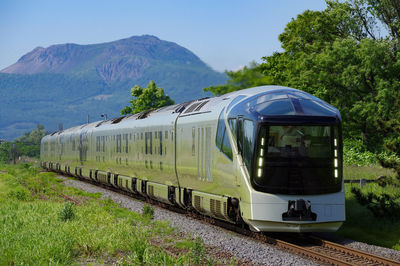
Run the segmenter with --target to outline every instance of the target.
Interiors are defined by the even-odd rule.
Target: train
[[[232,92],[216,97],[209,97],[115,118],[98,121],[55,132],[42,138],[40,150],[41,166],[46,169],[99,183],[185,209],[194,210],[204,215],[245,226],[256,232],[335,232],[345,220],[345,205],[342,150],[342,122],[339,110],[320,99],[300,90],[279,86],[261,86]]]

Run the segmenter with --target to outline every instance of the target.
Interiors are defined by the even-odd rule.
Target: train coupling
[[[287,221],[316,221],[317,215],[317,214],[312,212],[311,209],[311,202],[307,200],[302,199],[299,199],[295,200],[289,200],[288,203],[288,211],[283,213],[282,214],[282,220]]]

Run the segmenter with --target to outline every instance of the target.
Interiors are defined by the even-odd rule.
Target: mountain
[[[105,113],[110,117],[118,116],[121,109],[128,104],[130,97],[130,88],[137,84],[145,87],[150,80],[154,80],[176,103],[206,96],[201,89],[207,86],[224,83],[226,79],[226,75],[213,70],[189,50],[175,43],[162,40],[154,36],[143,35],[106,43],[86,45],[70,44],[53,45],[47,48],[38,47],[23,56],[14,64],[0,71],[0,95],[3,100],[0,109],[0,139],[11,139],[17,137],[41,124],[48,130],[57,130],[59,123],[63,124],[64,128],[86,122],[88,114],[91,121],[100,119],[100,115]]]

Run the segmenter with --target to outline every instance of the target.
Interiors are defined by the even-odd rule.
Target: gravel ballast
[[[172,227],[189,236],[201,236],[206,246],[215,247],[221,251],[230,254],[237,259],[257,265],[319,265],[314,262],[290,253],[285,252],[270,245],[226,230],[200,221],[183,214],[180,214],[157,206],[153,206],[155,210],[154,215],[154,219],[159,220],[169,220]],[[131,197],[96,186],[86,182],[70,179],[60,176],[65,182],[66,186],[74,187],[92,193],[100,192],[103,198],[110,198],[115,202],[126,208],[141,214],[142,208],[144,203]],[[335,242],[350,246],[354,248],[396,260],[400,262],[400,251],[384,248],[350,240],[340,239],[331,239]]]

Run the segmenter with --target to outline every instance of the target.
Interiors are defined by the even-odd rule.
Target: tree
[[[211,92],[215,95],[221,95],[230,92],[242,89],[271,84],[272,80],[269,76],[265,76],[260,70],[258,64],[254,62],[251,62],[248,67],[246,65],[241,69],[237,71],[224,71],[228,77],[226,84],[222,85],[210,86],[202,90]]]
[[[140,112],[153,109],[161,108],[161,107],[174,104],[174,102],[169,96],[164,94],[164,90],[161,88],[156,86],[156,84],[154,81],[150,81],[147,86],[147,88],[143,88],[136,84],[131,90],[131,94],[134,98],[130,101],[130,105],[122,109],[121,112],[122,115],[139,113]]]
[[[385,151],[397,155],[390,161],[380,158],[382,165],[396,169],[400,177],[400,151],[400,14],[400,5],[398,0],[356,0],[340,1],[326,0],[327,8],[322,11],[305,11],[287,24],[283,33],[278,36],[284,50],[262,58],[262,64],[235,72],[226,72],[229,78],[225,85],[214,86],[204,89],[217,95],[244,88],[264,84],[272,84],[293,87],[310,93],[328,102],[340,110],[343,118],[343,131],[346,138],[361,139],[368,150],[375,152]]]
[[[40,157],[40,146],[41,140],[47,133],[43,125],[38,124],[36,129],[26,133],[22,136],[16,139],[12,142],[8,142],[0,143],[0,162],[8,162],[12,159],[11,152],[13,146],[15,156],[19,156]]]
[[[42,138],[47,134],[45,129],[43,125],[39,124],[36,129],[26,133],[22,136],[20,138],[16,139],[16,142],[20,142],[28,144],[40,144]]]
[[[272,83],[294,87],[311,93],[323,99],[337,107],[342,113],[345,137],[350,138],[362,138],[367,148],[373,151],[385,150],[400,156],[400,83],[399,25],[399,19],[400,15],[398,1],[351,0],[345,2],[327,1],[328,8],[323,11],[306,11],[288,24],[279,38],[282,44],[283,52],[264,57],[260,68],[264,75],[272,77]],[[386,28],[387,34],[380,37],[378,24]],[[394,165],[388,163],[382,165]]]

